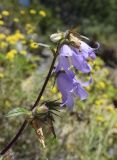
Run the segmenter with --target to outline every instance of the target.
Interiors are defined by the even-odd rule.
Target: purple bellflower
[[[91,71],[91,67],[87,62],[87,61],[89,58],[93,60],[97,57],[96,56],[92,48],[88,46],[85,42],[81,41],[81,44],[80,48],[76,48],[72,46],[65,44],[60,48],[59,53],[59,60],[58,64],[56,68],[56,72],[57,72],[63,68],[67,73],[67,71],[70,67],[71,66],[75,67],[78,70],[84,73],[89,73]]]
[[[76,70],[81,71],[81,72],[86,74],[91,72],[91,67],[88,63],[88,59],[90,59],[94,60],[96,57],[95,53],[95,49],[90,47],[89,45],[82,41],[80,41],[80,43],[79,47],[74,47],[73,45],[63,44],[60,48],[58,52],[59,53],[58,58],[58,64],[55,69],[55,71],[57,74],[57,84],[58,88],[62,95],[62,105],[60,106],[65,106],[65,105],[70,109],[72,109],[74,105],[74,97],[78,97],[82,100],[86,99],[88,96],[88,94],[83,87],[87,87],[91,82],[92,84],[92,78],[87,82],[81,82],[81,81],[76,79],[75,76],[74,72],[71,70],[71,66],[75,68]]]
[[[82,100],[85,100],[88,96],[88,94],[83,87],[84,86],[88,86],[92,81],[92,80],[91,78],[88,82],[84,82],[84,83],[77,80],[76,81],[75,75],[73,78],[71,75],[71,77],[63,71],[62,71],[58,73],[57,84],[59,90],[62,94],[62,103],[61,107],[62,106],[66,105],[69,109],[73,109],[72,108],[74,104],[74,97],[78,97]]]

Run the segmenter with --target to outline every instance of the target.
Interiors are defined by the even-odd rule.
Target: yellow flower
[[[25,13],[24,9],[23,11],[22,9],[20,12],[21,15],[24,15]]]
[[[19,22],[19,19],[18,18],[14,18],[13,21],[17,23]]]
[[[95,70],[97,71],[101,69],[101,67],[97,65],[96,67],[95,65]]]
[[[26,25],[26,29],[31,28],[32,27],[30,23],[27,23]]]
[[[0,19],[2,19],[2,15],[0,13]]]
[[[38,48],[38,44],[34,42],[31,42],[30,47],[34,49]]]
[[[13,49],[7,53],[6,58],[9,60],[13,60],[16,54],[17,54],[17,50]]]
[[[101,89],[105,89],[106,88],[106,84],[102,81],[100,81],[99,83],[98,81],[97,88]]]
[[[57,93],[57,87],[54,86],[51,90],[52,93]]]
[[[104,82],[99,82],[100,87],[103,89],[107,86],[106,85]]]
[[[105,120],[104,116],[100,115],[96,117],[96,120],[99,122],[104,122]]]
[[[6,35],[2,33],[0,35],[0,40],[5,39]]]
[[[4,21],[0,20],[0,24],[1,26],[4,25]]]
[[[115,112],[114,107],[110,105],[111,106],[106,106],[105,109],[109,112],[114,113]]]
[[[4,76],[3,72],[0,72],[0,78],[3,78]]]
[[[91,88],[91,86],[87,86],[86,89],[87,91],[91,91],[92,86]]]
[[[43,18],[44,17],[46,16],[46,12],[44,10],[40,10],[39,12],[39,16],[40,14]]]
[[[96,100],[95,103],[95,105],[100,106],[98,105],[103,105],[105,102],[105,100],[101,99],[100,100]]]
[[[36,10],[32,9],[28,12],[30,12],[30,14],[35,15],[36,14]]]
[[[117,128],[117,121],[114,125],[115,128]]]
[[[27,51],[26,50],[22,50],[20,53],[20,54],[25,55],[27,54]]]
[[[19,40],[23,40],[24,39],[24,35],[18,30],[18,31],[15,32],[17,33],[7,36],[6,41],[7,39],[7,43],[8,41],[10,44],[14,44]]]
[[[1,42],[0,43],[0,48],[3,49],[7,47],[9,45],[5,42],[3,41]]]
[[[26,40],[22,40],[22,44],[26,44]]]
[[[14,36],[18,39],[16,40],[19,40],[24,39],[24,35],[18,30],[17,30]]]
[[[108,98],[108,95],[107,94],[103,94],[102,97],[106,99]]]
[[[27,34],[29,34],[33,33],[33,29],[28,29],[27,32]]]
[[[9,11],[5,10],[3,12],[2,10],[2,15],[5,16],[9,16],[10,15]]]

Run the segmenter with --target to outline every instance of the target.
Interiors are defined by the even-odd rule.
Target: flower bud
[[[50,39],[51,41],[56,43],[57,42],[61,40],[64,36],[65,35],[61,32],[59,33],[55,33],[50,36]]]
[[[44,105],[37,107],[36,110],[37,115],[38,114],[43,113],[47,113],[49,109]]]

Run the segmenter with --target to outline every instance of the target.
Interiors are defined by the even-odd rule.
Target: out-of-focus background
[[[60,114],[62,118],[55,117],[55,128],[57,136],[57,139],[53,139],[52,135],[49,136],[46,141],[46,149],[43,150],[37,139],[35,132],[31,127],[26,128],[25,131],[10,152],[14,154],[14,158],[18,160],[95,160],[117,160],[117,89],[116,91],[117,83],[117,0],[73,0],[24,0],[0,0],[0,150],[4,147],[15,134],[22,123],[24,119],[22,116],[10,118],[6,118],[5,115],[12,109],[18,107],[30,108],[33,104],[42,85],[52,59],[52,53],[47,49],[42,48],[35,44],[35,42],[50,43],[49,39],[49,35],[60,30],[60,31],[64,31],[70,28],[74,29],[78,32],[92,39],[100,42],[101,46],[95,62],[91,64],[94,67],[92,72],[94,81],[92,85],[87,88],[90,97],[84,102],[77,100],[73,112],[69,114],[66,110]],[[52,99],[60,99],[61,96],[56,87],[56,85],[53,87],[54,80],[52,79],[49,83],[45,93],[41,100],[48,100],[49,96]]]

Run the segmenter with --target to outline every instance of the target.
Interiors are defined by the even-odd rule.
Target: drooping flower
[[[84,82],[84,83],[77,80],[76,79],[74,74],[74,77],[70,77],[69,75],[62,71],[58,73],[57,78],[57,85],[59,90],[62,94],[62,103],[61,107],[62,106],[66,105],[69,109],[72,109],[74,104],[74,97],[79,97],[81,101],[82,100],[85,100],[88,96],[88,94],[83,87],[84,86],[88,86],[92,81],[92,80],[91,78],[88,82]]]
[[[91,82],[92,84],[92,78],[87,82],[83,82],[75,78],[75,74],[71,69],[73,66],[76,70],[80,71],[85,74],[90,73],[92,68],[91,67],[88,63],[89,58],[90,59],[94,60],[96,57],[95,52],[96,48],[92,48],[87,44],[76,37],[72,36],[71,42],[74,42],[71,44],[72,43],[65,44],[67,43],[62,44],[58,51],[58,63],[55,69],[55,71],[57,75],[57,84],[58,88],[62,95],[62,105],[60,106],[65,106],[65,105],[70,109],[72,109],[74,105],[74,97],[79,97],[81,101],[82,100],[86,99],[88,96],[88,94],[83,87],[87,87]],[[97,44],[97,48],[99,47]]]
[[[58,64],[56,68],[56,72],[57,72],[63,68],[67,73],[67,71],[70,67],[71,66],[75,67],[78,70],[84,73],[89,73],[91,71],[91,67],[88,63],[88,61],[87,63],[88,58],[95,59],[96,57],[95,52],[94,54],[94,49],[87,45],[85,42],[81,41],[81,44],[79,48],[76,48],[70,45],[65,44],[63,45],[62,46],[59,51],[59,60]]]

